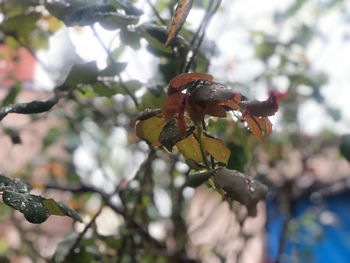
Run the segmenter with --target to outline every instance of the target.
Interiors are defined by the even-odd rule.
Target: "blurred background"
[[[163,262],[350,262],[350,164],[350,106],[349,72],[350,64],[350,2],[343,0],[245,0],[223,1],[208,24],[203,42],[191,68],[192,72],[211,73],[216,81],[243,94],[250,99],[266,100],[270,89],[284,94],[279,103],[279,111],[271,118],[274,133],[262,143],[250,133],[245,126],[230,115],[220,120],[213,118],[206,119],[209,133],[222,139],[232,152],[227,167],[257,178],[269,187],[267,199],[259,203],[257,217],[248,217],[246,208],[237,203],[224,202],[219,195],[205,185],[196,188],[182,187],[191,170],[179,152],[169,153],[161,148],[152,150],[135,135],[136,118],[144,108],[160,108],[165,101],[168,82],[179,73],[188,51],[188,46],[207,13],[207,8],[221,1],[195,0],[175,49],[164,45],[177,1],[171,0],[100,1],[38,0],[1,0],[0,5],[0,106],[51,98],[58,88],[63,87],[74,65],[90,62],[83,72],[76,73],[80,81],[78,88],[67,93],[52,110],[46,113],[29,115],[9,114],[0,122],[0,174],[29,182],[34,188],[32,192],[64,201],[79,212],[84,223],[75,222],[70,218],[53,216],[40,226],[27,223],[21,213],[0,204],[0,262]],[[69,249],[97,212],[93,226],[81,237],[80,244],[72,253]],[[122,67],[111,74],[100,73],[114,62]],[[119,213],[114,207],[123,207],[126,213]],[[98,81],[88,79],[91,74],[96,74]]]

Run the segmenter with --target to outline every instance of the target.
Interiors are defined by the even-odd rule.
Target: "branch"
[[[155,7],[151,2],[150,0],[146,0],[146,1],[149,5],[154,13],[157,17],[158,19],[162,24],[162,25],[167,26],[166,22],[164,21]]]
[[[48,111],[55,105],[59,102],[59,97],[55,95],[55,96],[45,101],[33,101],[28,103],[24,103],[12,104],[8,106],[1,108],[0,109],[0,121],[6,116],[10,113],[24,114],[28,114],[41,113]]]

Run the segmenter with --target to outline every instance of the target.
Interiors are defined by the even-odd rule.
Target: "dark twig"
[[[66,257],[67,258],[74,253],[74,251],[79,245],[82,239],[88,230],[94,224],[96,219],[100,214],[102,212],[103,206],[102,204],[99,209],[92,219],[91,220],[85,227],[81,233],[80,233],[72,247],[70,249]]]
[[[150,0],[146,0],[146,1],[149,5],[154,13],[157,17],[158,19],[162,24],[162,25],[167,26],[166,22],[164,21],[155,7]]]
[[[12,104],[8,106],[1,108],[0,109],[0,121],[6,116],[10,113],[24,114],[28,114],[41,113],[48,111],[55,105],[57,104],[59,100],[59,96],[55,96],[45,101],[34,101],[27,103],[22,103]]]

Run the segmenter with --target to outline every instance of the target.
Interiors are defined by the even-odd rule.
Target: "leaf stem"
[[[206,155],[203,144],[202,140],[203,128],[202,124],[203,123],[200,122],[196,123],[197,133],[197,140],[199,144],[200,150],[202,156],[203,162],[208,171],[209,169],[210,171],[210,167],[209,162]]]

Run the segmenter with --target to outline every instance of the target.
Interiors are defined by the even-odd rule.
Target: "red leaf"
[[[209,74],[199,73],[184,73],[175,77],[170,81],[168,90],[168,94],[171,94],[176,92],[181,91],[181,87],[185,85],[194,81],[199,80],[205,81],[212,82],[213,78],[213,76]]]
[[[241,102],[241,95],[240,93],[236,93],[234,97],[231,99],[225,102],[218,103],[218,105],[229,107],[233,110],[237,110],[240,109],[239,103]]]
[[[169,95],[162,108],[162,112],[164,116],[167,121],[175,117],[176,113],[178,112],[180,103],[182,99],[182,97],[186,94],[179,93],[176,93]]]
[[[267,118],[260,118],[255,116],[247,115],[243,117],[245,118],[244,119],[247,123],[252,133],[261,140],[263,140],[263,138],[269,136],[272,132],[272,125],[269,119]]]

